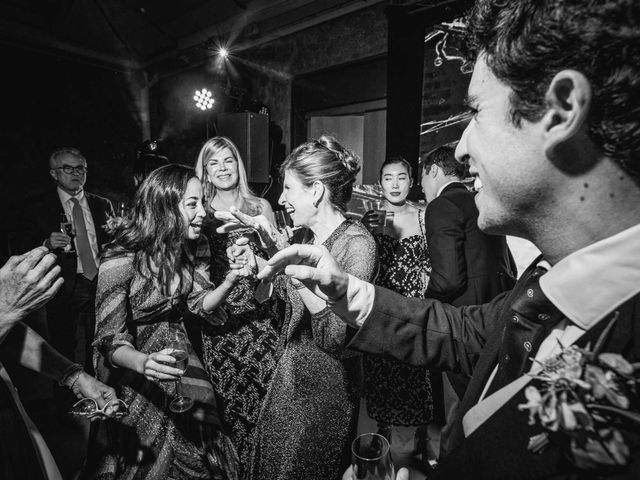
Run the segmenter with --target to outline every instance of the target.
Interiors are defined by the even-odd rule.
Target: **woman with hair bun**
[[[350,460],[350,444],[356,433],[361,374],[361,357],[345,348],[349,328],[319,299],[300,282],[283,275],[275,278],[274,287],[277,296],[286,300],[287,309],[280,337],[282,353],[277,365],[256,427],[255,446],[251,466],[251,478],[277,480],[323,480],[340,478]],[[308,231],[306,242],[326,246],[343,269],[368,282],[374,278],[376,270],[376,246],[372,236],[362,224],[345,217],[345,207],[350,198],[356,175],[360,168],[357,156],[342,146],[332,137],[324,136],[316,140],[302,144],[291,153],[282,165],[283,191],[279,201],[291,217],[294,227],[306,227]],[[261,220],[234,212],[234,216],[244,225],[256,228],[263,242],[271,247],[275,243]]]

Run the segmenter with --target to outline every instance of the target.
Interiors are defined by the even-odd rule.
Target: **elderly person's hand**
[[[101,382],[83,371],[82,370],[73,385],[72,388],[73,393],[79,398],[89,398],[95,400],[99,408],[101,409],[109,402],[118,399],[115,390],[111,387]],[[114,413],[108,407],[104,412],[106,416],[110,416]]]
[[[279,271],[300,281],[317,296],[329,302],[335,302],[346,294],[349,281],[348,273],[344,272],[330,253],[324,246],[308,245],[294,245],[275,254],[268,262],[267,266],[258,275],[259,279],[271,280]]]
[[[214,213],[215,217],[226,223],[216,229],[217,233],[226,233],[249,228],[255,231],[260,239],[261,247],[270,254],[285,247],[288,243],[288,236],[279,232],[276,227],[264,215],[250,216],[244,213],[232,206],[228,211],[217,211]]]
[[[409,480],[410,476],[409,477],[409,472],[407,468],[400,468],[397,473],[395,480]],[[342,480],[355,480],[353,473],[353,469],[351,465],[343,474]]]
[[[39,247],[19,256],[12,256],[0,270],[0,322],[14,323],[22,319],[35,310],[41,307],[55,295],[62,285],[63,279],[59,277],[60,267],[55,265],[56,256],[48,251],[46,247]]]

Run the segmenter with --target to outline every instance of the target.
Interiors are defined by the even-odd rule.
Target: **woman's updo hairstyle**
[[[286,171],[293,172],[305,187],[311,186],[316,181],[320,181],[325,185],[329,201],[334,205],[344,211],[351,197],[356,176],[360,169],[360,159],[354,152],[344,147],[332,136],[323,135],[319,138],[302,144],[289,154],[280,168],[280,173],[283,177]]]

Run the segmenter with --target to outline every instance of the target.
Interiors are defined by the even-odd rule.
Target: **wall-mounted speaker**
[[[228,137],[237,147],[246,167],[248,181],[252,183],[267,183],[269,176],[269,116],[251,112],[221,113],[217,119],[217,134]]]

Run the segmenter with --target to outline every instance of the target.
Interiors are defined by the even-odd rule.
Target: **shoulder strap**
[[[426,240],[425,218],[425,211],[422,209],[418,208],[418,218],[419,222],[420,230],[423,236]]]

